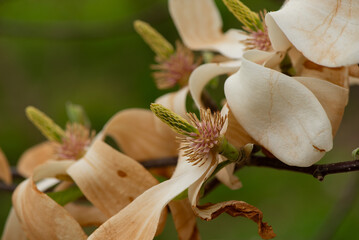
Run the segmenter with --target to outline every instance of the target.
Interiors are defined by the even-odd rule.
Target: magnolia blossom
[[[158,183],[151,173],[138,163],[138,161],[177,155],[178,144],[174,141],[174,135],[167,126],[159,122],[149,110],[134,109],[120,112],[111,119],[97,136],[83,157],[76,161],[72,160],[48,161],[37,167],[30,177],[17,188],[13,197],[13,204],[14,210],[10,214],[5,229],[3,239],[25,239],[26,235],[30,239],[86,239],[87,237],[80,226],[99,226],[131,202],[144,191]],[[58,204],[43,192],[50,186],[59,182],[59,180],[52,181],[50,185],[43,186],[49,179],[54,177],[67,180],[58,186],[56,191],[67,188],[70,180],[74,181],[84,195],[92,205],[83,205],[75,203],[70,203],[63,207]],[[169,204],[180,239],[189,239],[198,235],[195,218],[193,211],[187,211],[191,208],[187,199]],[[121,153],[104,143],[102,139],[109,134],[127,155]],[[164,209],[161,213],[161,219],[156,227],[159,234],[163,229],[168,211]],[[171,176],[173,169],[165,169],[154,173],[166,176]],[[107,233],[101,239],[107,239]],[[38,152],[40,157],[42,152]]]
[[[229,62],[204,64],[197,68],[190,76],[189,87],[197,106],[203,106],[200,96],[206,84],[214,77],[219,75],[236,73],[226,81],[225,94],[231,111],[237,121],[237,128],[242,129],[252,138],[253,142],[261,145],[282,161],[290,165],[303,166],[308,166],[319,160],[324,154],[332,148],[332,141],[340,123],[348,97],[348,69],[344,67],[333,69],[324,66],[340,66],[354,63],[357,59],[349,61],[350,56],[356,56],[354,47],[353,55],[348,53],[331,58],[332,63],[328,63],[329,59],[320,61],[317,53],[325,52],[324,48],[328,41],[336,35],[339,40],[334,44],[339,44],[337,48],[343,49],[351,43],[354,35],[348,36],[355,24],[346,15],[350,8],[349,4],[345,2],[339,6],[338,16],[332,14],[337,8],[336,1],[330,1],[328,5],[325,1],[315,1],[314,5],[308,1],[290,1],[280,10],[266,15],[266,24],[273,49],[266,52],[253,50],[243,55],[241,61],[236,60]],[[220,24],[211,27],[211,23],[220,23],[219,13],[211,0],[203,1],[199,5],[193,1],[180,1],[172,0],[170,4],[171,14],[186,44],[198,49],[209,49],[208,45],[226,56],[223,45],[230,47],[232,43],[226,42],[224,35],[219,32]],[[280,73],[279,65],[287,52],[299,77],[289,77]],[[200,34],[208,32],[215,33],[214,36],[222,36],[213,41],[215,45],[209,45],[203,40],[212,38],[202,38]],[[314,48],[307,50],[304,46],[320,45],[324,42],[323,48],[318,51]],[[312,24],[325,22],[325,27],[312,28]],[[237,51],[235,47],[233,51],[240,55],[229,57],[240,58],[244,52]],[[314,11],[321,9],[319,14],[309,15]],[[343,35],[338,35],[340,29],[344,29]],[[298,9],[310,9],[311,11],[298,11]],[[297,29],[307,29],[306,33]],[[198,16],[206,20],[199,21]],[[315,21],[311,20],[311,16],[315,16]],[[348,55],[348,62],[343,60]],[[324,29],[328,31],[323,35]],[[329,21],[333,17],[333,22]]]
[[[98,228],[88,239],[103,239],[105,235],[107,239],[136,239],[140,240],[153,239],[160,219],[161,213],[166,205],[174,198],[188,188],[188,195],[192,208],[196,215],[206,220],[210,220],[225,212],[233,216],[243,216],[249,218],[258,224],[258,231],[262,238],[269,239],[275,236],[270,226],[262,222],[262,213],[256,208],[244,202],[238,201],[232,201],[215,204],[211,204],[204,206],[198,206],[199,196],[201,187],[205,181],[210,177],[220,162],[219,155],[216,149],[216,145],[223,136],[226,131],[227,121],[225,115],[218,114],[213,117],[209,111],[201,110],[201,121],[195,117],[191,117],[193,126],[197,129],[197,134],[193,135],[193,140],[184,137],[181,141],[183,145],[178,159],[178,163],[175,171],[171,178],[149,189],[138,197],[130,204]],[[188,132],[188,136],[192,135]]]

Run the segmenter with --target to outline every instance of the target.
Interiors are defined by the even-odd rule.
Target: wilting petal
[[[248,218],[257,223],[258,227],[258,232],[260,236],[264,239],[270,239],[275,237],[272,227],[267,224],[262,222],[263,215],[261,211],[255,207],[249,204],[242,201],[231,201],[223,202],[215,204],[206,204],[203,206],[197,206],[199,200],[200,190],[204,182],[210,177],[216,166],[214,166],[210,169],[200,178],[188,189],[188,193],[189,199],[193,209],[197,216],[198,216],[204,220],[209,221],[217,217],[221,214],[225,212],[234,217],[240,216]]]
[[[16,214],[14,209],[12,208],[10,211],[10,212],[5,225],[3,234],[1,238],[3,240],[25,240],[27,239],[25,233],[22,228],[21,225],[21,224]]]
[[[96,141],[83,158],[79,160],[66,171],[74,180],[86,197],[90,201],[98,208],[109,217],[114,215],[123,208],[130,203],[139,195],[149,188],[159,183],[143,166],[136,161],[112,148],[102,141]]]
[[[186,107],[186,100],[188,92],[189,91],[188,87],[185,87],[175,92],[168,93],[155,100],[156,103],[160,104],[176,113],[183,117],[186,117],[187,110]]]
[[[215,50],[230,58],[240,58],[245,48],[244,44],[239,43],[241,40],[245,40],[247,36],[244,32],[237,30],[230,30],[224,35],[222,31],[222,21],[218,10],[213,0],[169,0],[169,7],[170,13],[180,35],[187,47],[196,50]]]
[[[186,189],[198,179],[207,172],[212,165],[212,159],[207,159],[202,166],[192,166],[192,164],[187,161],[185,157],[180,157],[176,170],[172,178],[157,185],[149,189],[137,198],[129,205],[98,228],[88,239],[108,239],[125,240],[129,239],[134,240],[148,240],[154,237],[160,216],[163,209],[171,200]]]
[[[142,160],[173,156],[177,156],[178,143],[174,141],[175,137],[174,132],[162,122],[162,127],[160,127],[156,117],[151,111],[142,109],[130,109],[119,112],[111,118],[102,131],[104,135],[109,135],[117,142],[124,153],[133,159],[141,161]]]
[[[65,208],[75,219],[81,226],[99,226],[108,219],[99,209],[94,206],[76,204],[74,203],[70,203],[65,206]]]
[[[169,205],[174,222],[176,229],[178,234],[179,240],[199,240],[200,236],[198,230],[196,221],[196,217],[187,198],[182,200],[175,200],[170,202]]]
[[[316,162],[328,151],[332,148],[332,127],[325,111],[318,100],[312,92],[302,84],[292,78],[268,68],[259,65],[254,63],[258,58],[262,58],[263,52],[253,50],[244,54],[241,68],[238,72],[227,79],[225,86],[225,93],[230,107],[234,115],[248,133],[259,143],[267,149],[279,159],[289,165],[302,166],[309,166]]]
[[[272,31],[277,32],[278,26],[292,44],[310,60],[318,64],[330,67],[341,66],[355,64],[359,62],[359,30],[358,26],[359,18],[359,2],[351,0],[319,0],[315,1],[309,0],[290,0],[283,8],[278,11],[267,14],[266,18],[266,22],[268,26],[270,38],[275,49],[282,44],[276,43],[276,39],[272,37]]]
[[[19,219],[26,234],[29,239],[45,240],[52,239],[86,239],[86,236],[81,227],[76,221],[63,207],[59,205],[44,193],[39,190],[32,178],[29,178],[18,186],[13,195],[13,205]]]
[[[30,177],[36,167],[42,164],[48,160],[54,158],[55,148],[55,144],[51,142],[44,142],[28,149],[20,158],[17,166],[19,173],[26,177]]]
[[[12,180],[12,177],[9,164],[8,165],[8,161],[5,155],[1,149],[0,150],[0,180],[2,180],[7,184],[11,184]]]
[[[189,80],[189,88],[193,99],[198,108],[203,107],[204,106],[201,100],[202,93],[204,88],[209,81],[218,76],[224,74],[234,73],[239,69],[240,65],[240,61],[231,61],[233,62],[217,63],[212,63],[204,64],[196,68],[192,73]]]

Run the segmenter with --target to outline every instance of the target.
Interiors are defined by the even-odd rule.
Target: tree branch
[[[252,156],[250,160],[246,162],[244,166],[266,167],[274,169],[291,171],[296,172],[307,174],[312,176],[320,181],[322,181],[326,175],[348,172],[359,171],[359,160],[350,161],[327,164],[316,164],[309,167],[302,167],[290,166],[284,163],[277,159],[273,158],[258,156]],[[167,157],[165,158],[157,159],[153,159],[140,162],[147,169],[163,167],[176,166],[177,162],[177,157]],[[206,184],[205,189],[205,196],[221,183],[215,178]],[[7,191],[13,191],[16,187],[16,185],[12,185],[0,184],[0,190]],[[17,178],[23,177],[17,172],[15,168],[12,168],[12,175]],[[235,169],[238,170],[239,168]]]

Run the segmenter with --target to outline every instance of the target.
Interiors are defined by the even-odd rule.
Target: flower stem
[[[243,152],[236,149],[233,145],[229,143],[225,137],[222,137],[218,146],[218,153],[222,155],[227,158],[230,162],[234,162],[239,163],[243,158]]]

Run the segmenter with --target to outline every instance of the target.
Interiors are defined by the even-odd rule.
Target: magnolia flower
[[[3,237],[3,239],[19,239],[27,237],[31,239],[86,239],[87,237],[80,226],[99,226],[131,202],[144,191],[158,183],[151,173],[141,166],[138,162],[150,159],[173,156],[177,155],[178,144],[172,141],[174,137],[173,133],[163,123],[159,123],[151,112],[147,110],[134,109],[120,112],[111,119],[97,136],[83,157],[77,160],[48,161],[35,169],[31,177],[23,182],[17,189],[13,197],[14,209],[9,216]],[[86,198],[93,204],[88,206],[70,203],[63,207],[58,204],[43,192],[46,188],[40,186],[50,177],[59,177],[68,176],[65,179],[74,181]],[[194,214],[190,211],[188,199],[169,204],[180,239],[191,239],[198,236]],[[119,152],[103,142],[104,137],[108,135],[112,137],[126,155]],[[157,229],[158,233],[163,229],[167,213],[165,208]],[[66,188],[63,184],[58,187]],[[102,239],[107,239],[105,234]],[[170,174],[166,171],[162,174]],[[36,218],[36,222],[30,220]],[[163,149],[164,144],[168,147]]]
[[[159,184],[149,189],[138,197],[130,204],[98,228],[89,238],[90,239],[108,239],[139,239],[144,240],[149,239],[153,239],[163,209],[172,199],[188,188],[188,195],[192,208],[196,215],[206,220],[210,220],[225,212],[233,216],[243,216],[249,218],[258,224],[258,231],[262,238],[269,239],[275,236],[270,226],[262,222],[262,213],[254,207],[244,202],[238,201],[232,201],[216,204],[210,204],[203,206],[197,206],[199,198],[200,189],[204,182],[212,175],[219,163],[219,152],[228,156],[235,156],[233,148],[223,148],[223,137],[226,130],[227,122],[226,116],[219,113],[213,115],[208,111],[201,110],[201,120],[197,119],[193,114],[190,117],[192,125],[178,115],[156,104],[152,106],[152,110],[164,121],[171,124],[170,126],[178,132],[187,136],[181,137],[182,147],[175,172],[170,179]],[[246,158],[248,152],[242,152],[243,155],[237,152],[236,159]]]
[[[204,87],[212,78],[222,74],[234,74],[226,81],[225,94],[231,111],[238,122],[237,128],[242,129],[257,143],[264,147],[280,160],[290,165],[303,166],[308,166],[319,160],[324,154],[332,148],[332,140],[339,126],[348,98],[348,77],[347,68],[339,68],[333,69],[318,65],[312,60],[320,64],[326,64],[325,62],[317,61],[315,55],[315,49],[310,49],[304,57],[300,48],[294,48],[286,35],[290,35],[292,29],[303,36],[295,38],[293,45],[297,47],[297,42],[304,46],[318,43],[326,40],[321,33],[321,28],[307,39],[303,31],[297,31],[297,29],[305,29],[308,18],[305,11],[297,11],[296,5],[301,5],[311,8],[305,1],[291,1],[277,12],[267,14],[266,23],[273,51],[266,52],[255,50],[245,53],[240,61],[204,64],[197,68],[190,76],[189,87],[197,106],[203,106],[200,96]],[[194,32],[189,30],[202,23],[202,28],[214,29],[207,25],[211,22],[218,22],[218,15],[212,1],[202,1],[203,8],[188,0],[187,6],[181,1],[172,0],[172,4],[183,4],[186,8],[171,8],[176,24],[184,32],[189,34],[182,34],[196,39]],[[292,78],[278,72],[280,64],[289,48],[288,54],[299,77]],[[187,28],[189,17],[185,19],[184,14],[173,14],[177,12],[189,12],[193,22],[199,16],[206,15],[206,21],[199,21]],[[314,23],[325,22],[330,16],[331,8],[327,6],[315,8],[328,10],[327,14],[316,14],[323,19],[309,22]],[[292,10],[297,19],[288,21],[292,24],[280,32],[281,20],[285,26],[288,17],[292,15]],[[328,25],[329,32],[337,28],[339,23],[347,23],[339,18],[335,18],[334,26]],[[350,43],[352,38],[344,38],[337,42]],[[344,4],[342,10],[344,13],[349,6]],[[318,1],[317,5],[326,3]],[[299,17],[306,20],[300,22]],[[342,60],[333,59],[338,63]],[[204,8],[209,11],[202,12]],[[225,1],[233,3],[237,1]]]

